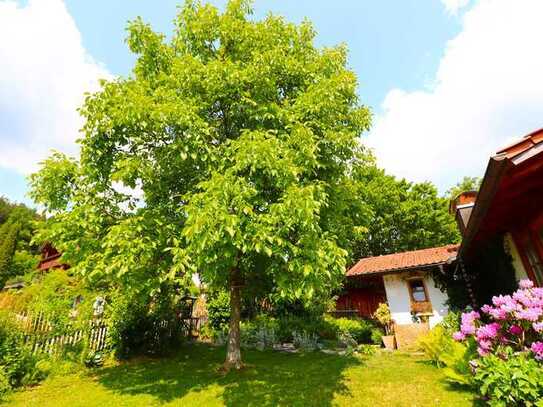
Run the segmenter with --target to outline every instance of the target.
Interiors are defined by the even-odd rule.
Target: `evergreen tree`
[[[11,264],[15,251],[17,241],[17,237],[19,230],[19,223],[8,223],[7,231],[5,234],[3,239],[0,243],[0,287],[3,287],[8,278],[12,277],[11,268]]]

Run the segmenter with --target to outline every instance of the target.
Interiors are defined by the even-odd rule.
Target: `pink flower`
[[[505,301],[500,305],[500,309],[501,309],[506,312],[512,312],[520,309],[521,308],[519,304],[514,299],[509,296],[505,296]]]
[[[500,308],[492,308],[491,310],[490,308],[489,315],[491,315],[494,319],[499,320],[503,320],[507,319],[507,312],[504,310]]]
[[[534,322],[532,326],[536,332],[541,333],[543,332],[543,322]]]
[[[536,359],[539,360],[543,360],[543,342],[537,341],[539,342],[533,342],[531,346],[531,350],[534,354]]]
[[[512,335],[518,336],[522,334],[523,333],[523,329],[518,325],[514,325],[509,328],[509,333],[514,334]]]
[[[494,339],[497,335],[499,331],[500,327],[499,323],[494,322],[483,326],[477,329],[477,339]]]
[[[496,296],[492,297],[492,301],[495,306],[498,307],[503,305],[507,303],[511,298],[512,297],[508,296],[498,295],[500,296]]]
[[[525,308],[527,309],[520,310],[516,312],[516,317],[519,319],[523,319],[529,321],[536,322],[543,313],[543,309],[541,308]]]
[[[455,341],[459,341],[459,342],[463,341],[466,337],[466,335],[460,331],[453,333],[453,335],[452,336]]]
[[[489,351],[480,347],[477,350],[478,354],[483,357],[489,354]]]
[[[532,288],[534,284],[533,283],[532,281],[528,279],[524,279],[519,282],[519,287],[523,289],[527,289]]]
[[[487,304],[486,304],[481,307],[481,311],[487,314],[489,314],[494,308],[491,306]]]
[[[475,324],[475,320],[479,319],[480,318],[480,314],[476,311],[472,311],[467,313],[462,314],[461,321],[462,319],[461,326],[461,332],[465,335],[472,335],[475,333],[476,329]]]
[[[543,300],[543,287],[536,287],[532,289],[531,292],[533,296],[538,298],[541,300]]]

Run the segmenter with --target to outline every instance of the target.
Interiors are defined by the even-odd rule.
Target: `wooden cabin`
[[[361,317],[370,318],[378,307],[379,303],[388,302],[392,317],[396,324],[410,324],[417,320],[427,321],[432,326],[440,322],[449,310],[445,304],[447,298],[444,293],[437,289],[432,276],[433,272],[448,272],[455,258],[458,248],[457,244],[440,247],[411,251],[362,259],[346,272],[347,280],[345,293],[339,297],[337,304],[338,310],[353,310]]]
[[[56,269],[60,268],[65,270],[69,268],[69,265],[64,263],[60,262],[61,253],[54,248],[50,243],[45,243],[41,248],[41,257],[40,261],[37,266],[38,270],[43,271],[47,271],[52,269]]]

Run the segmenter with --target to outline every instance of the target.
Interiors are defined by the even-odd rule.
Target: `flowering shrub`
[[[454,340],[476,346],[479,359],[470,361],[474,375],[474,382],[480,393],[488,399],[491,405],[533,405],[534,401],[540,400],[543,395],[543,288],[534,287],[532,281],[524,280],[519,283],[520,288],[511,295],[500,295],[492,298],[492,305],[484,305],[479,312],[475,311],[464,313],[461,318],[460,330],[452,335]]]
[[[477,350],[480,356],[485,356],[491,353],[502,353],[505,347],[510,348],[517,352],[530,352],[539,361],[543,360],[543,288],[533,287],[533,283],[529,280],[521,280],[520,289],[511,295],[502,295],[493,297],[492,301],[493,305],[484,305],[481,309],[484,318],[475,310],[462,315],[460,331],[454,333],[453,338],[458,341],[463,341],[471,337],[477,342]],[[482,323],[483,319],[488,319],[489,323]]]

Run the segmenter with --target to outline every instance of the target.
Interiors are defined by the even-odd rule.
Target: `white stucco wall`
[[[507,233],[504,238],[504,242],[505,250],[511,255],[512,259],[512,263],[515,273],[515,277],[517,282],[524,279],[528,279],[528,277],[523,263],[519,254],[519,252],[510,233]]]
[[[400,325],[412,323],[410,295],[408,285],[406,279],[411,273],[401,273],[399,274],[384,275],[383,279],[388,303],[391,311],[392,317],[396,323]],[[424,276],[423,278],[433,310],[433,314],[429,319],[430,328],[442,321],[443,317],[448,313],[448,307],[444,304],[447,299],[447,295],[435,287],[434,281],[429,273],[420,274]]]

